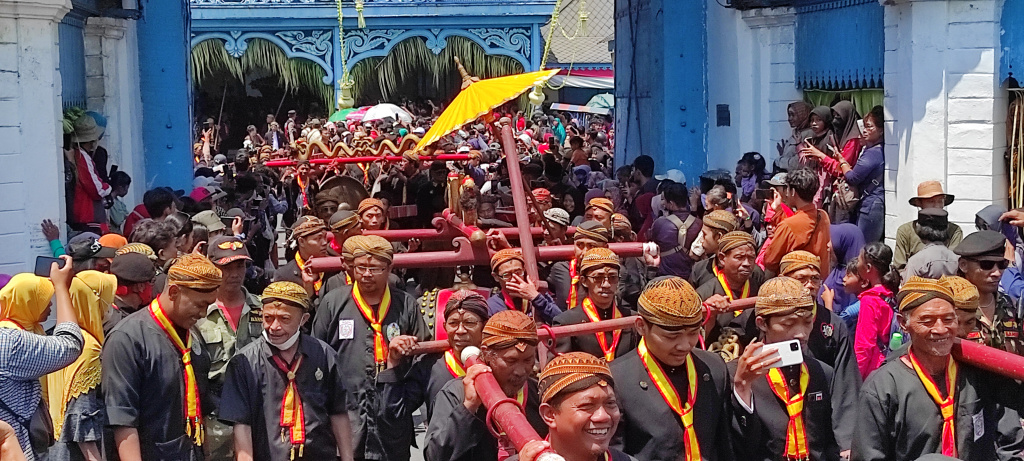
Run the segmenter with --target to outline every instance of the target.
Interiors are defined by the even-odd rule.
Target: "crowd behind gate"
[[[860,114],[848,100],[817,108],[798,100],[787,107],[791,131],[771,156],[745,152],[733,170],[711,170],[691,179],[641,153],[628,165],[614,159],[615,132],[608,120],[504,107],[446,136],[427,151],[404,150],[398,162],[355,164],[310,162],[310,145],[400,146],[425,134],[442,111],[434,102],[402,104],[407,117],[331,122],[295,111],[247,126],[242,146],[227,146],[231,126],[209,119],[198,129],[192,190],[154,187],[132,208],[123,201],[133,180],[114,165],[100,141],[104,128],[88,113],[76,120],[65,150],[68,241],[51,220],[40,225],[58,262],[31,273],[0,275],[0,460],[410,460],[418,450],[427,461],[534,460],[550,449],[568,460],[1024,460],[1024,390],[1019,382],[953,357],[954,342],[966,340],[1022,356],[1024,212],[992,205],[977,211],[974,229],[950,223],[946,209],[955,199],[938,180],[921,182],[911,202],[918,218],[899,227],[892,248],[884,242],[884,111],[878,106]],[[484,232],[490,264],[422,269],[395,267],[395,254],[455,251],[452,241],[385,238],[380,231],[432,228],[445,212]],[[538,262],[538,280],[505,228],[516,226],[508,161],[518,161],[538,246],[572,246],[571,259]],[[492,426],[476,383],[492,375],[506,398],[517,402],[540,439],[518,448]],[[557,338],[541,348],[537,328],[598,322],[637,315],[633,328]],[[639,256],[621,256],[608,248],[619,242],[651,242]],[[415,354],[417,343],[445,339],[451,348],[443,353]],[[331,271],[312,271],[311,260],[330,257],[340,262]],[[461,353],[477,347],[481,363],[467,367]],[[505,126],[515,133],[515,147],[498,143]],[[433,154],[464,154],[465,161],[432,161]],[[754,297],[754,308],[737,309],[737,300]]]

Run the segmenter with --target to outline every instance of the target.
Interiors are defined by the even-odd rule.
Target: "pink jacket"
[[[889,331],[894,313],[892,309],[882,297],[892,297],[892,292],[887,288],[881,285],[877,285],[859,294],[860,310],[856,328],[854,347],[855,355],[862,379],[866,378],[870,373],[881,366],[885,357],[880,347],[881,344],[889,344]]]

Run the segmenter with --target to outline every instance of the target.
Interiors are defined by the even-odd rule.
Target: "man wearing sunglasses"
[[[584,253],[579,266],[581,274],[580,280],[587,293],[578,308],[571,309],[555,317],[553,325],[566,325],[615,319],[637,314],[620,304],[617,295],[622,267],[619,257],[609,249],[599,247],[588,250]],[[618,331],[558,338],[556,348],[558,353],[585,352],[610,362],[636,348],[640,338],[631,328]]]
[[[1008,267],[1009,263],[1005,256],[1006,250],[1006,239],[1001,233],[987,230],[967,235],[954,252],[960,256],[958,274],[977,287],[980,297],[980,315],[978,326],[986,345],[1018,354],[1024,355],[1024,346],[1021,342],[1022,330],[1020,321],[1009,298],[1004,294],[999,292],[999,283],[1004,270]]]

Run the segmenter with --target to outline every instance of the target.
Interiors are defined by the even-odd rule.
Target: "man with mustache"
[[[537,384],[531,377],[536,360],[538,339],[535,322],[524,313],[514,310],[505,310],[494,314],[488,321],[483,330],[480,358],[484,363],[470,367],[462,380],[452,380],[443,387],[435,399],[432,417],[426,433],[424,456],[427,461],[494,461],[508,456],[499,456],[499,451],[509,455],[515,449],[501,445],[485,425],[486,409],[477,393],[475,381],[480,374],[490,371],[506,396],[517,401],[525,410],[526,418],[542,437],[547,434],[547,427],[538,411],[539,402]]]
[[[947,283],[937,280],[913,277],[904,284],[897,296],[900,326],[905,329],[912,341],[907,354],[882,366],[869,375],[861,389],[852,447],[852,460],[917,459],[923,455],[935,453],[963,460],[998,460],[996,452],[1001,405],[1019,412],[1024,406],[1024,390],[1016,381],[995,375],[954,359],[951,352],[958,329],[958,317],[954,307],[954,295]]]

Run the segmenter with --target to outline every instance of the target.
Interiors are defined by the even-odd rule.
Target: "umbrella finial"
[[[455,62],[460,73],[462,77],[462,82],[461,89],[464,90],[468,87],[473,83],[480,81],[478,77],[471,76],[464,67],[458,57],[454,57]]]

